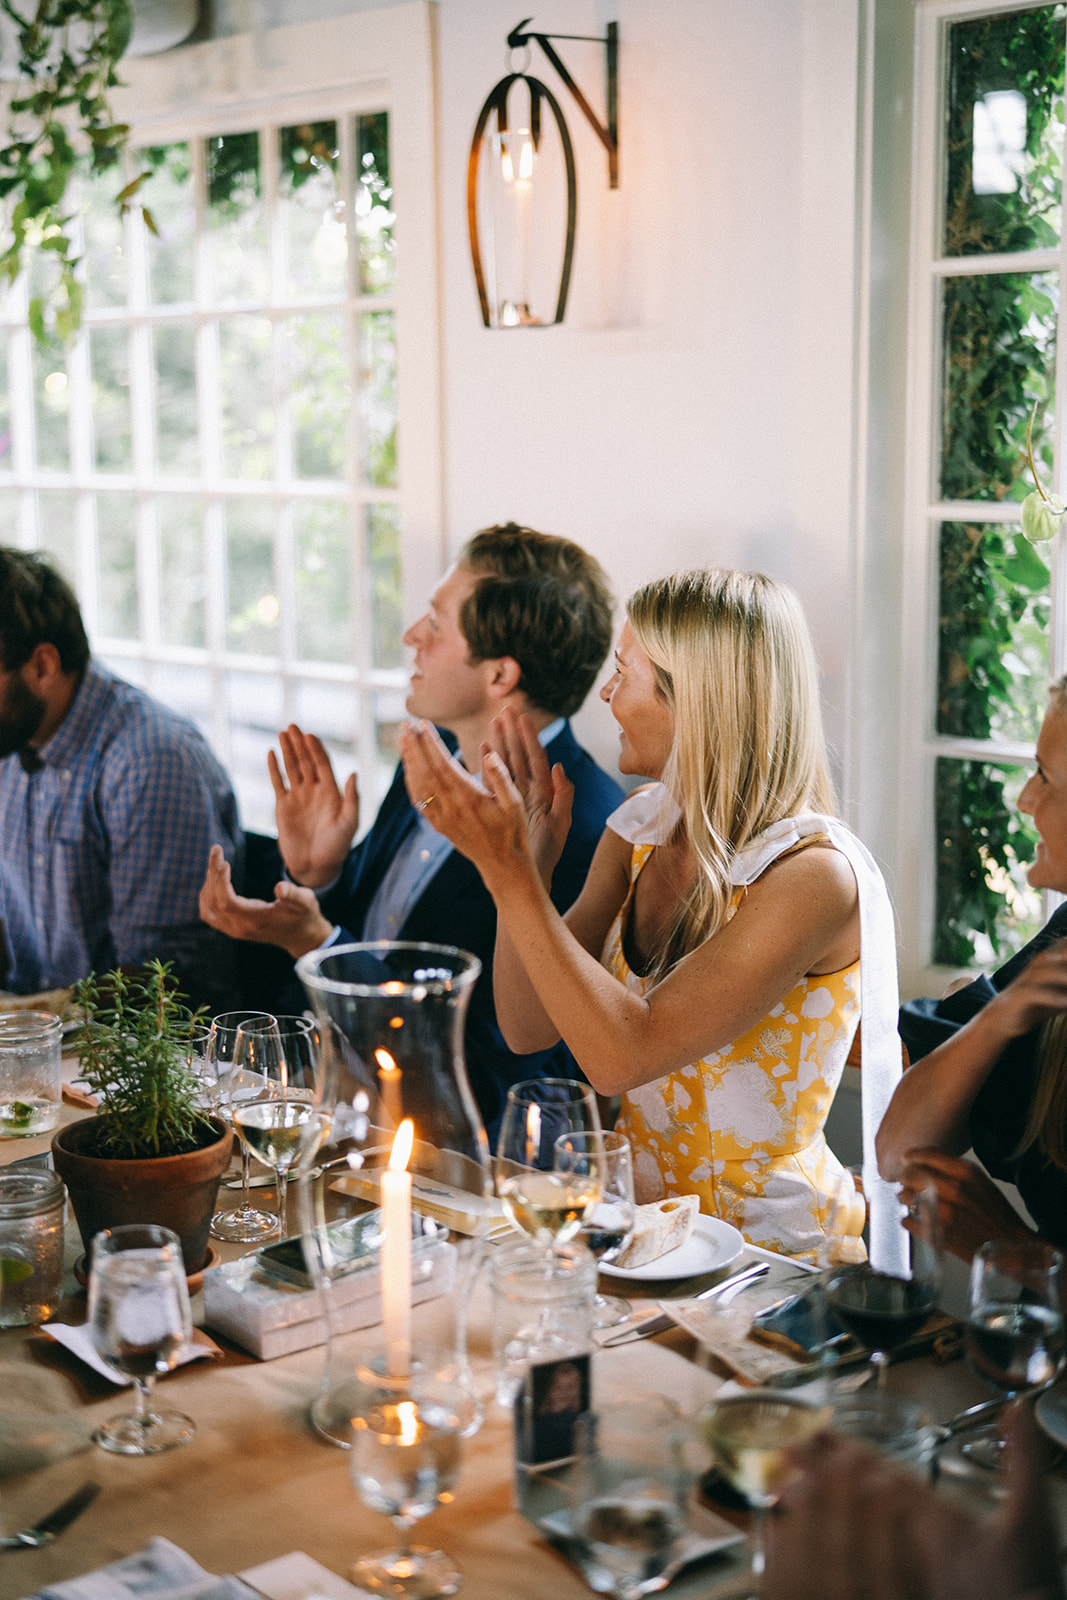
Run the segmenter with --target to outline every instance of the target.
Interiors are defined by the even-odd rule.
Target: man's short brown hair
[[[68,582],[38,553],[0,546],[0,669],[15,672],[28,661],[39,644],[48,643],[56,647],[63,673],[81,672],[89,661],[90,649],[77,600]]]
[[[580,708],[596,679],[612,642],[613,602],[606,575],[596,559],[573,542],[511,523],[486,528],[473,536],[460,553],[458,562],[473,571],[479,580],[461,608],[459,622],[474,662],[505,657],[516,659],[521,674],[518,686],[533,706],[557,716],[570,716]]]

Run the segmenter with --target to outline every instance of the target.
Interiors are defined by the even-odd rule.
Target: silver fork
[[[27,1548],[37,1548],[49,1544],[92,1503],[100,1491],[100,1484],[88,1482],[32,1527],[10,1536],[0,1537],[0,1549]]]

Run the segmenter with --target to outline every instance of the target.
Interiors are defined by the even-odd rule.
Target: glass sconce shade
[[[468,162],[468,222],[473,265],[484,326],[496,328],[551,325],[563,321],[570,281],[577,216],[576,170],[570,137],[560,105],[543,83],[522,73],[509,75],[494,87],[479,113]],[[507,95],[518,81],[526,85],[529,93],[529,117],[522,125],[510,127]],[[547,137],[542,115],[542,101],[552,112],[559,140]]]

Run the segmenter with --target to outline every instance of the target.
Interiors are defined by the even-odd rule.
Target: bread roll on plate
[[[644,1266],[684,1244],[693,1231],[699,1211],[699,1201],[695,1195],[684,1195],[636,1206],[634,1233],[629,1243],[613,1262],[614,1267],[629,1269]]]

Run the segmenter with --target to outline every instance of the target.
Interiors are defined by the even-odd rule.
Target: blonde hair
[[[674,715],[674,744],[662,779],[682,807],[681,827],[696,857],[698,872],[653,969],[657,977],[721,928],[726,920],[731,892],[730,871],[735,854],[772,824],[804,810],[833,811],[835,802],[826,759],[815,658],[804,614],[793,592],[765,575],[710,568],[678,573],[643,586],[626,606],[634,635],[653,665],[658,690]]]
[[[1067,1171],[1067,1012],[1047,1018],[1040,1028],[1036,1052],[1037,1068],[1026,1127],[1013,1156],[1018,1157],[1035,1144],[1048,1163]],[[1049,688],[1049,709],[1067,718],[1067,675],[1054,681]]]

